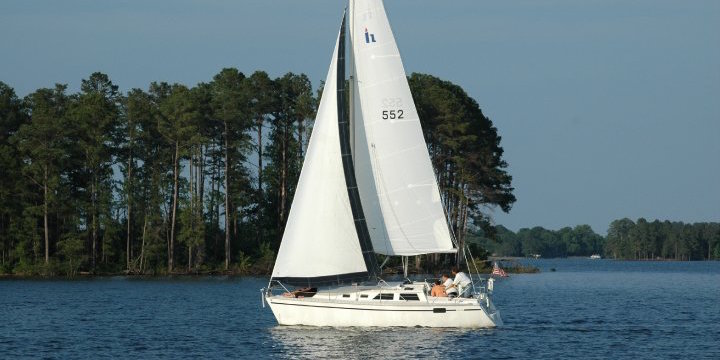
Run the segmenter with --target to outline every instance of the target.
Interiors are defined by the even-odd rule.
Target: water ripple
[[[554,267],[559,271],[530,275],[515,275],[496,283],[495,300],[503,315],[506,325],[496,329],[474,330],[414,328],[323,328],[278,326],[269,310],[261,308],[258,289],[266,285],[266,279],[229,277],[169,280],[142,280],[119,277],[74,281],[0,280],[0,352],[3,358],[259,358],[341,358],[345,359],[394,358],[573,359],[579,358],[596,359],[619,358],[648,359],[667,358],[718,359],[720,332],[720,262],[678,263],[586,262],[593,269],[588,270],[577,260],[539,261],[541,268]]]

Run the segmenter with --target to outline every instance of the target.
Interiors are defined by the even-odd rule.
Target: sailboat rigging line
[[[383,261],[379,266],[379,267],[382,272],[382,268],[386,265],[386,263],[389,261],[390,257],[389,255],[386,255],[384,260]]]
[[[348,195],[355,226],[363,256],[369,277],[375,279],[379,277],[379,271],[369,232],[363,211],[356,180],[354,167],[354,163],[351,151],[349,122],[345,114],[345,90],[345,34],[347,11],[343,16],[338,47],[337,62],[337,102],[338,122],[343,168]]]
[[[459,248],[459,244],[456,238],[453,228],[450,224],[450,220],[449,213],[445,205],[445,200],[446,200],[442,193],[438,190],[441,199],[440,203],[446,218],[446,222],[448,223],[448,227],[450,231],[451,237],[451,241],[453,244],[458,250],[458,251],[462,251],[463,250]]]
[[[463,248],[461,249],[458,242],[453,228],[450,224],[450,219],[449,214],[445,206],[445,199],[442,193],[440,193],[441,199],[441,207],[445,215],[451,235],[451,240],[453,244],[458,250],[460,252],[462,252],[468,267],[468,271],[471,275],[471,281],[473,288],[473,292],[476,292],[474,281],[472,278],[472,272],[467,257],[469,253],[469,255],[476,273],[480,280],[480,273],[475,263],[474,258],[471,253],[468,245],[464,244]]]
[[[467,264],[469,274],[470,272],[470,277],[473,290],[473,293],[476,293],[475,285],[474,281],[472,277],[472,272],[469,263],[468,258],[468,254],[470,255],[470,259],[472,259],[473,266],[474,266],[479,279],[480,279],[480,275],[473,258],[471,253],[470,252],[469,246],[465,245],[463,250],[463,256],[464,256],[466,262]],[[465,250],[467,250],[467,252],[464,251]]]
[[[475,287],[474,281],[472,278],[472,272],[467,258],[469,253],[470,259],[472,259],[473,266],[475,267],[475,271],[480,279],[480,274],[475,263],[474,258],[470,252],[469,246],[467,244],[463,244],[463,248],[460,248],[459,243],[457,240],[453,227],[449,223],[449,214],[446,209],[444,205],[444,199],[441,194],[441,206],[448,222],[448,226],[451,234],[451,240],[455,246],[458,250],[458,252],[462,252],[462,254],[465,260],[470,274],[471,282],[473,288],[473,292],[476,292]]]

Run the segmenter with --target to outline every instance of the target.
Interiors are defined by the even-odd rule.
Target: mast
[[[346,185],[356,230],[365,264],[368,272],[371,278],[377,277],[379,273],[370,235],[367,227],[356,180],[354,166],[351,144],[350,125],[346,116],[345,77],[345,45],[346,13],[342,22],[338,46],[337,63],[337,107],[341,154]]]
[[[353,166],[355,163],[355,133],[354,129],[355,123],[355,114],[354,83],[355,79],[354,74],[355,74],[354,61],[354,51],[352,51],[352,46],[354,46],[354,33],[353,29],[354,17],[354,1],[350,0],[349,3],[349,13],[350,13],[348,30],[349,32],[349,42],[351,49],[349,52],[349,69],[348,92],[348,96],[349,108],[348,112],[349,116],[349,125],[350,147],[352,156]]]

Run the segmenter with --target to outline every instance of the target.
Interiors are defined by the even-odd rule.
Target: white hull
[[[280,325],[295,325],[347,327],[431,327],[472,328],[486,328],[502,325],[502,320],[499,313],[488,299],[457,299],[422,297],[420,301],[392,301],[360,300],[352,292],[353,296],[344,300],[333,296],[324,296],[320,293],[312,298],[295,298],[278,295],[265,298]]]

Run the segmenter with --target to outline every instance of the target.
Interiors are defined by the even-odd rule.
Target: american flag
[[[491,275],[496,275],[502,277],[506,277],[508,276],[505,271],[501,268],[499,266],[497,262],[495,262],[493,266],[493,269]]]

